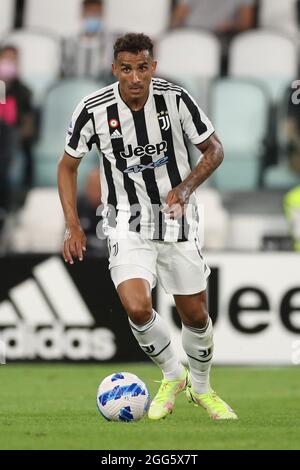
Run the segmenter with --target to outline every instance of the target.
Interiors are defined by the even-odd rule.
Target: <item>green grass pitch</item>
[[[146,382],[153,398],[158,385],[154,380],[160,380],[160,372],[155,366],[141,364],[95,365],[0,365],[0,449],[81,449],[132,450],[143,449],[147,450],[230,449],[300,449],[299,383],[300,373],[299,368],[271,368],[213,367],[212,383],[217,392],[234,407],[240,418],[237,422],[212,422],[205,411],[188,403],[183,393],[177,398],[175,412],[163,421],[152,422],[146,418],[136,423],[116,423],[106,422],[97,411],[95,399],[97,386],[104,377],[114,372],[126,370],[136,374]]]

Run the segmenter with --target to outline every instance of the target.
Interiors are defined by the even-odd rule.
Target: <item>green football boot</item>
[[[169,381],[165,379],[162,380],[160,387],[156,395],[152,401],[148,413],[148,417],[153,420],[159,420],[165,418],[168,414],[172,413],[175,403],[176,396],[181,392],[186,389],[189,382],[189,374],[187,370],[185,370],[185,375],[182,380],[174,381]]]
[[[205,394],[198,394],[192,390],[191,386],[188,386],[186,390],[186,395],[189,401],[194,403],[196,406],[200,406],[205,409],[212,419],[217,420],[237,420],[238,418],[236,414],[227,403],[222,400],[213,390]]]

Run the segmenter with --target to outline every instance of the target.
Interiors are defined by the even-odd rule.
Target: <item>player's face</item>
[[[156,63],[150,55],[148,50],[138,52],[137,54],[126,52],[121,52],[119,53],[115,62],[112,67],[113,73],[119,81],[120,85],[120,88],[123,98],[133,100],[139,100],[145,98],[148,94],[151,80],[156,68]]]
[[[82,11],[82,17],[84,18],[88,18],[93,17],[98,18],[102,16],[102,5],[92,4],[85,6],[83,10]]]

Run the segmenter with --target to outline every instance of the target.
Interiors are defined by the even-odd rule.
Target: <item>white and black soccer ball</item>
[[[150,400],[150,395],[146,386],[143,381],[133,374],[128,372],[121,372],[108,375],[100,384],[97,393],[97,406],[99,411],[104,418],[109,421],[115,421],[128,422],[140,420],[148,411]]]

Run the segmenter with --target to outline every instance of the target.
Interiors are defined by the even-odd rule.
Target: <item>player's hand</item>
[[[86,237],[81,227],[79,226],[71,226],[66,228],[64,237],[63,248],[63,257],[65,261],[71,264],[74,264],[74,258],[78,258],[81,262],[83,259],[83,254],[86,250]]]
[[[181,184],[171,190],[168,194],[166,200],[166,205],[163,211],[166,214],[172,219],[177,219],[181,217],[185,214],[187,205],[189,201],[190,193],[188,189],[186,188],[184,184]]]

